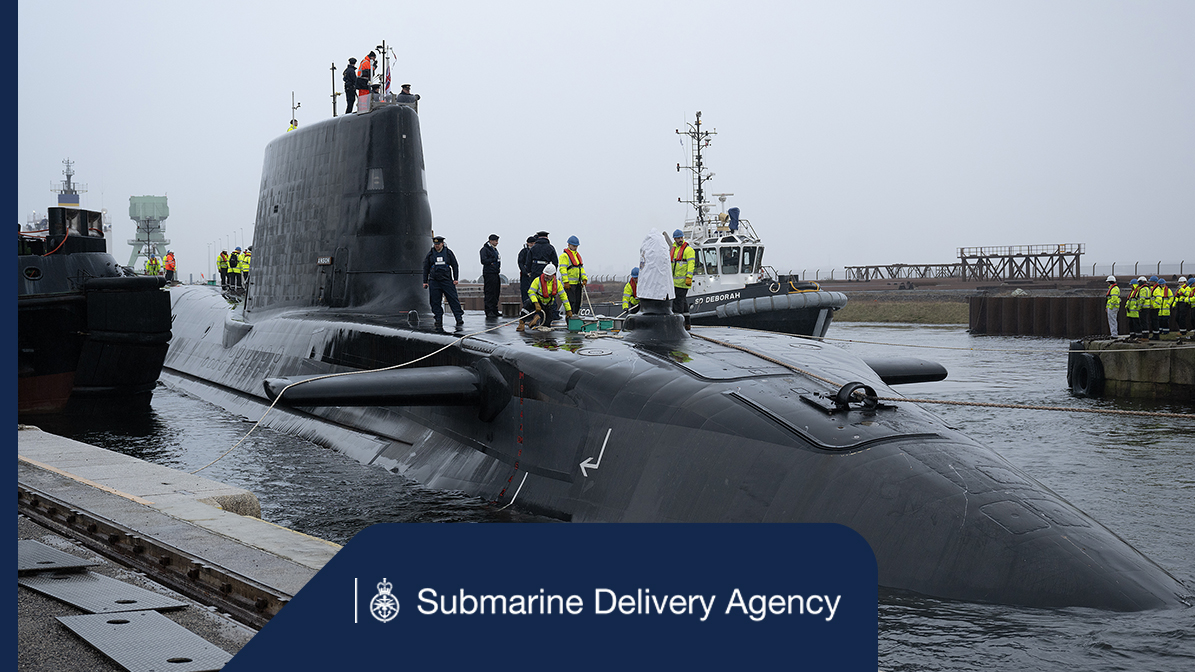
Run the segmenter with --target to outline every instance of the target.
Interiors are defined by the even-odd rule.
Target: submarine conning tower
[[[330,119],[280,135],[266,146],[254,235],[253,265],[245,311],[251,315],[283,309],[326,307],[352,310],[368,306],[371,312],[429,314],[426,292],[422,290],[422,262],[431,244],[431,215],[424,177],[425,167],[417,112],[406,105],[386,105],[365,114],[352,114]]]

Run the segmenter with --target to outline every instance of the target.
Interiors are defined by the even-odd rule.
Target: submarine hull
[[[624,337],[591,338],[562,331],[517,331],[467,312],[464,326],[452,333],[432,326],[418,265],[430,245],[431,220],[422,178],[423,161],[415,110],[398,106],[321,122],[276,138],[266,149],[255,239],[254,271],[244,301],[233,307],[211,287],[181,287],[172,291],[173,334],[162,377],[169,383],[237,412],[258,417],[281,394],[264,423],[336,447],[361,461],[394,471],[432,487],[464,491],[495,503],[575,522],[824,522],[845,524],[862,534],[876,554],[880,585],[944,598],[1035,606],[1136,610],[1183,603],[1186,588],[1124,541],[992,451],[957,432],[914,403],[859,403],[839,391],[854,383],[885,397],[898,397],[885,380],[923,380],[941,374],[904,363],[872,366],[833,346],[787,335],[722,327],[696,327],[690,336],[675,315],[644,315]]]
[[[175,291],[175,338],[166,362],[170,383],[227,407],[258,414],[270,402],[263,381],[394,366],[451,346],[413,371],[493,365],[511,397],[491,421],[479,418],[479,402],[400,406],[360,405],[308,406],[268,415],[265,423],[338,446],[360,461],[379,465],[432,487],[468,492],[495,503],[575,522],[836,522],[852,527],[867,539],[877,556],[881,585],[945,598],[1048,607],[1081,606],[1132,611],[1177,603],[1184,587],[1127,543],[989,449],[948,428],[914,404],[831,413],[810,401],[831,396],[832,387],[761,358],[696,339],[663,347],[560,333],[526,336],[508,326],[455,343],[457,335],[410,328],[400,319],[330,311],[294,311],[261,321],[231,348],[224,345],[228,304],[212,289],[200,287]],[[763,356],[806,369],[858,379],[887,397],[896,395],[873,370],[835,347],[762,334],[751,345]],[[737,330],[700,328],[714,340],[742,338]],[[461,334],[484,330],[482,321],[469,314]],[[336,378],[342,394],[353,377]]]

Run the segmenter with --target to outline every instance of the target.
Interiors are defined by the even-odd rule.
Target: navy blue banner
[[[790,669],[876,670],[877,666],[877,568],[872,550],[858,534],[844,526],[827,524],[382,524],[361,531],[232,661],[225,670],[378,668],[485,669],[495,666],[516,669],[697,669],[759,667],[776,663]]]

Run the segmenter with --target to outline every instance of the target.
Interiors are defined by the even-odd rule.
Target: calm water
[[[926,405],[944,421],[989,446],[1128,541],[1189,586],[1195,586],[1195,421],[1044,411]],[[1195,670],[1195,609],[1187,608],[1132,614],[1116,614],[1084,609],[1048,610],[959,603],[882,592],[880,610],[880,668],[886,670]],[[360,464],[333,451],[266,429],[257,429],[242,446],[202,473],[209,478],[246,488],[259,496],[266,520],[343,544],[361,529],[376,522],[537,522],[545,519],[495,509],[465,494],[430,490],[381,469]],[[969,336],[963,328],[893,325],[835,324],[830,332],[835,344],[863,356],[891,355],[919,357],[943,362],[951,374],[944,382],[900,386],[906,397],[1046,406],[1129,409],[1192,413],[1195,409],[1182,405],[1072,398],[1065,385],[1067,341],[1059,339]],[[159,386],[149,418],[80,421],[60,418],[38,422],[44,429],[172,467],[191,471],[209,462],[244,436],[253,422],[181,393]]]

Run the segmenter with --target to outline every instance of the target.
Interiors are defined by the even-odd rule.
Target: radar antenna
[[[706,171],[703,163],[702,150],[711,144],[711,136],[716,135],[716,130],[703,130],[701,118],[702,114],[699,110],[694,123],[686,123],[687,130],[683,132],[677,129],[677,135],[685,135],[689,137],[693,156],[691,165],[685,166],[677,163],[677,172],[686,169],[691,172],[693,189],[691,199],[686,201],[678,197],[678,202],[687,203],[693,206],[696,213],[693,227],[693,231],[703,235],[708,227],[708,214],[710,206],[706,200],[704,191],[705,183],[714,178],[714,173]]]

